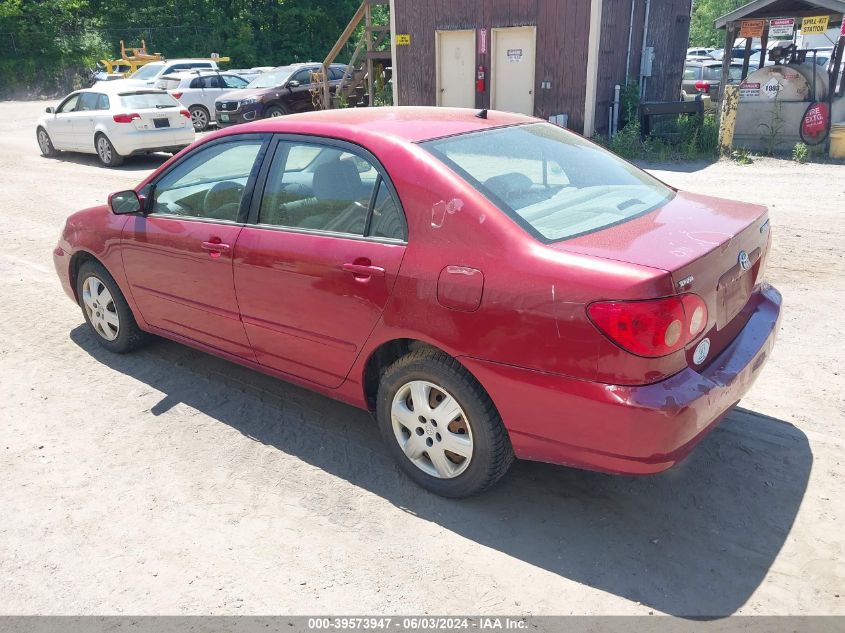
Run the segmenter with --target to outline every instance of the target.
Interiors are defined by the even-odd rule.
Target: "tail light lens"
[[[183,92],[181,91],[171,91],[170,93],[176,100],[180,99],[183,94]]]
[[[700,92],[708,92],[710,88],[710,82],[703,80],[698,80],[695,84],[695,88]]]
[[[661,357],[682,349],[704,331],[707,321],[707,308],[703,300],[695,294],[686,294],[681,296],[642,301],[609,301],[590,304],[587,309],[589,317],[601,332],[622,348],[636,355],[647,357]]]
[[[113,117],[113,120],[118,123],[131,123],[135,119],[141,119],[141,116],[137,113],[123,113],[119,114],[115,114]]]
[[[191,116],[190,112],[186,109],[181,109],[180,112],[181,115],[189,119],[191,118]]]

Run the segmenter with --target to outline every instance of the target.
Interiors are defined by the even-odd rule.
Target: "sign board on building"
[[[396,34],[395,39],[397,47],[398,46],[402,45],[406,46],[411,44],[411,38],[410,34]]]
[[[745,20],[741,21],[740,32],[740,37],[747,38],[757,38],[762,37],[764,30],[766,21],[762,19],[755,19],[753,20]]]
[[[769,37],[775,39],[787,38],[791,39],[794,32],[795,18],[776,18],[769,21]]]
[[[479,30],[479,42],[478,46],[479,50],[479,54],[487,54],[487,28],[483,28]]]
[[[801,29],[803,35],[814,34],[824,34],[828,30],[829,16],[814,16],[810,17],[803,17]]]
[[[507,57],[509,62],[514,63],[518,63],[522,61],[523,55],[523,49],[519,48],[513,49],[507,49]]]

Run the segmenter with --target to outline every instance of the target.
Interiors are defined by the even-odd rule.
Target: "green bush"
[[[807,162],[809,158],[809,148],[804,142],[798,142],[794,147],[792,151],[792,160],[798,163],[803,164]]]

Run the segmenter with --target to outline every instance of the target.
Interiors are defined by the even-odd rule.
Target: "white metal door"
[[[491,66],[491,107],[494,109],[530,115],[534,115],[534,95],[536,28],[532,26],[524,27],[498,28],[492,29]]]
[[[437,105],[441,106],[475,108],[475,30],[470,30],[436,31],[437,57]]]

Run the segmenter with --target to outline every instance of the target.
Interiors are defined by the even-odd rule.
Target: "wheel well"
[[[85,251],[79,251],[71,257],[69,274],[71,282],[71,286],[78,302],[79,298],[77,294],[77,277],[80,269],[83,264],[89,261],[99,262],[95,256]]]
[[[193,104],[187,109],[191,109],[198,108],[204,110],[207,114],[209,113],[209,109],[203,105],[201,104]]]
[[[364,393],[368,407],[371,411],[375,411],[379,384],[382,375],[387,368],[397,360],[412,351],[424,348],[435,349],[444,353],[440,348],[419,340],[407,339],[395,339],[384,343],[374,350],[367,361],[363,374],[363,381]]]

